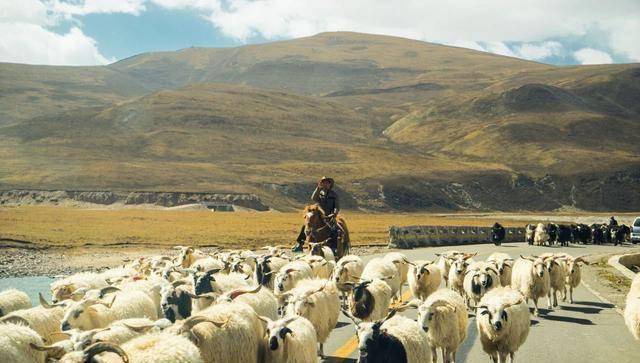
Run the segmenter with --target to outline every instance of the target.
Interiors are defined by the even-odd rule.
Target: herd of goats
[[[475,313],[479,340],[493,362],[513,362],[515,352],[526,342],[531,323],[528,300],[534,301],[533,315],[538,315],[538,301],[546,296],[549,310],[558,305],[558,296],[573,303],[573,290],[580,283],[582,258],[559,252],[513,258],[504,253],[494,253],[485,260],[474,260],[475,255],[452,250],[441,254],[434,261],[422,260],[410,261],[403,253],[392,252],[364,263],[359,256],[347,255],[336,262],[331,248],[313,243],[308,254],[295,255],[281,247],[269,247],[260,255],[250,251],[223,251],[209,254],[191,247],[181,247],[177,257],[153,256],[129,261],[126,265],[101,272],[83,272],[54,281],[51,285],[52,301],[47,301],[40,293],[40,305],[32,308],[29,296],[15,288],[0,293],[0,362],[38,363],[53,362],[75,363],[79,362],[184,363],[316,362],[323,354],[323,346],[342,314],[354,323],[358,344],[360,362],[436,362],[440,354],[445,362],[455,362],[457,352],[467,337],[468,311]],[[633,282],[627,304],[626,323],[636,339],[640,339],[640,281],[638,277]],[[417,320],[402,314],[409,309],[417,309]],[[406,282],[413,298],[402,292]]]

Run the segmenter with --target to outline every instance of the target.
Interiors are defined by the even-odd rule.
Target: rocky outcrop
[[[249,194],[207,193],[185,192],[160,192],[138,191],[125,192],[115,191],[60,191],[26,190],[15,189],[11,190],[0,191],[0,204],[38,204],[45,203],[54,204],[69,200],[106,205],[117,203],[122,203],[130,205],[143,204],[151,204],[168,207],[207,202],[228,204],[261,211],[269,210],[269,207],[262,203],[259,197]]]

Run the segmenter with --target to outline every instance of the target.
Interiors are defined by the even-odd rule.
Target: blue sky
[[[143,52],[173,50],[194,46],[207,47],[226,47],[312,35],[320,32],[341,30],[393,35],[468,48],[554,64],[586,64],[640,62],[640,0],[450,0],[446,1],[412,0],[381,1],[377,0],[83,0],[0,0],[0,61],[37,64],[78,65],[105,64]]]

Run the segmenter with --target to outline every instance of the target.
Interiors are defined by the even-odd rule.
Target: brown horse
[[[337,240],[331,238],[331,227],[324,211],[318,204],[313,204],[305,207],[303,211],[305,222],[306,243],[324,243],[334,251],[336,259],[338,259],[345,255],[349,254],[350,250],[350,243],[349,234],[345,220],[342,217],[338,216],[336,221],[338,232]]]

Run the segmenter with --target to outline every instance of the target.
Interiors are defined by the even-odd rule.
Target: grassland
[[[302,223],[302,217],[299,213],[255,212],[217,213],[206,211],[174,211],[137,209],[115,210],[95,210],[59,207],[24,206],[0,209],[0,239],[12,239],[31,242],[40,246],[71,247],[115,245],[146,246],[196,245],[209,246],[258,248],[267,244],[281,244],[292,245]],[[345,212],[354,245],[385,245],[388,241],[388,228],[392,225],[417,225],[421,224],[444,225],[471,225],[486,226],[492,223],[486,219],[463,215],[449,216],[429,214],[373,214]],[[522,225],[520,221],[504,220],[506,226]]]

